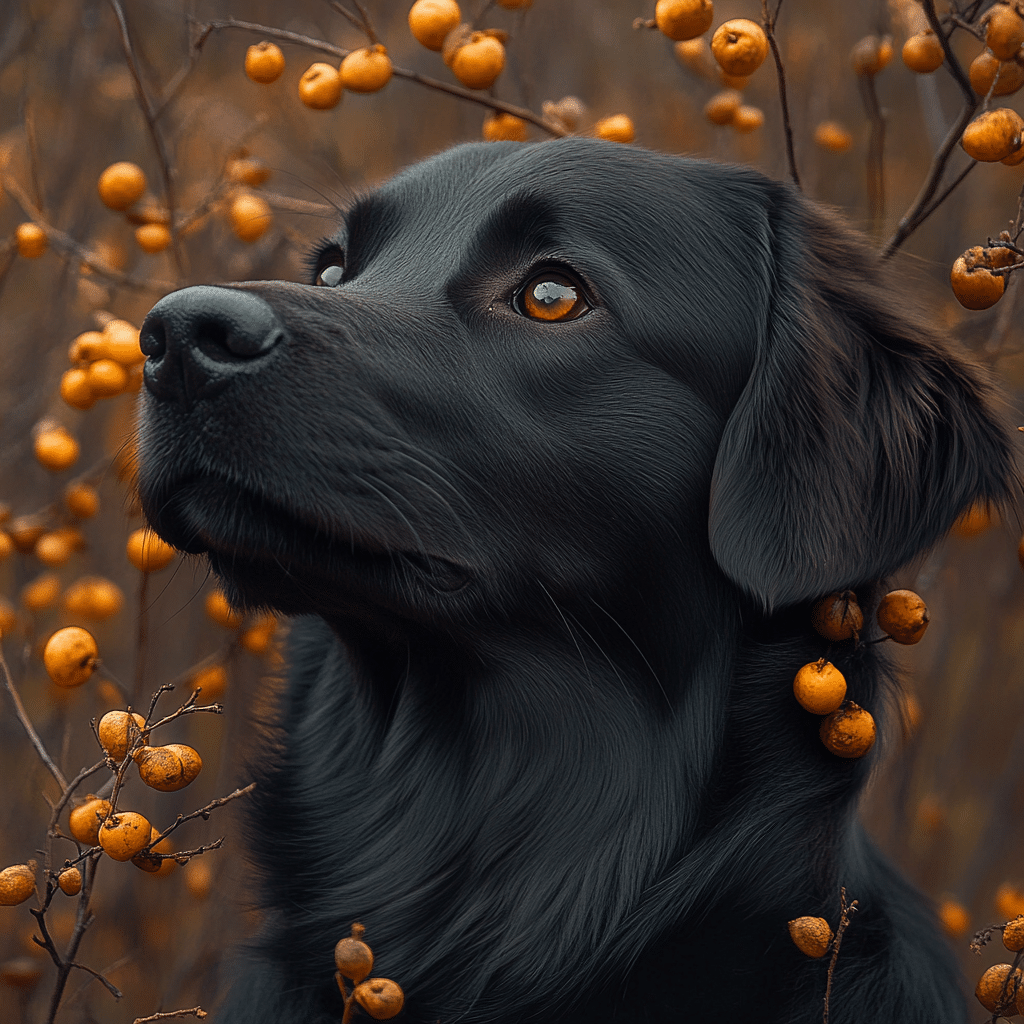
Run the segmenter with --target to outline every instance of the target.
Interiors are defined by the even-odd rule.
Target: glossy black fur
[[[875,851],[856,821],[856,800],[880,751],[849,761],[828,754],[790,689],[795,670],[828,648],[809,625],[810,604],[828,591],[854,586],[871,618],[884,577],[936,542],[973,499],[1006,500],[1010,445],[986,382],[896,295],[864,244],[829,213],[754,171],[582,140],[462,146],[409,169],[357,204],[313,271],[345,258],[345,279],[335,288],[269,281],[176,293],[160,302],[143,330],[149,358],[142,422],[141,490],[149,518],[168,541],[207,556],[237,602],[293,614],[290,683],[252,816],[251,851],[262,875],[267,927],[236,965],[220,1024],[338,1021],[332,947],[360,919],[378,959],[373,971],[404,986],[407,1023],[662,1024],[716,1020],[811,1024],[821,1019],[827,964],[797,952],[785,930],[790,917],[823,914],[835,925],[841,884],[861,905],[843,945],[833,988],[832,1024],[945,1024],[966,1018],[953,960],[927,905]],[[538,323],[517,313],[515,293],[534,267],[569,266],[583,279],[593,310],[569,323]],[[881,649],[843,643],[830,654],[885,730],[895,685]]]

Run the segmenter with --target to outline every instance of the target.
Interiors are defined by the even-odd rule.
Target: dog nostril
[[[160,358],[166,352],[167,342],[165,326],[163,320],[158,317],[147,316],[140,330],[140,349],[148,357]]]
[[[277,323],[268,324],[257,318],[241,319],[218,311],[197,319],[194,325],[194,344],[202,351],[213,358],[223,358],[225,354],[244,359],[250,359],[264,354],[285,337]]]

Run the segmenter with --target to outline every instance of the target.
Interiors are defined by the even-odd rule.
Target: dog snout
[[[157,398],[187,406],[202,398],[213,397],[225,388],[240,374],[252,372],[286,337],[285,331],[270,305],[257,295],[240,289],[209,286],[194,286],[171,293],[159,301],[148,314],[141,328],[140,345],[147,358],[144,370],[144,381],[148,391]]]

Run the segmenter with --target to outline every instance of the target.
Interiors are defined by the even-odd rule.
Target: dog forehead
[[[474,143],[461,145],[404,170],[380,188],[371,199],[379,217],[389,222],[403,239],[439,247],[437,252],[454,251],[479,232],[482,223],[508,209],[519,210],[549,211],[564,234],[600,239],[606,245],[615,238],[628,247],[644,244],[645,237],[659,236],[662,251],[666,233],[673,232],[679,247],[712,250],[721,236],[739,232],[748,234],[752,223],[760,220],[766,203],[765,178],[745,168],[649,151],[602,140],[571,138],[532,144],[506,143]]]

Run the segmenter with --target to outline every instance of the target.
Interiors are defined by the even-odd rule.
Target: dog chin
[[[232,587],[236,601],[246,606],[268,605],[288,614],[323,611],[326,603],[343,614],[353,606],[383,600],[392,607],[403,594],[415,603],[416,592],[425,588],[433,595],[455,594],[468,586],[473,575],[468,567],[446,557],[394,547],[379,529],[315,522],[258,496],[240,492],[237,486],[211,477],[193,477],[166,488],[159,494],[143,492],[143,508],[157,533],[177,549],[190,554],[206,555],[214,572]]]

